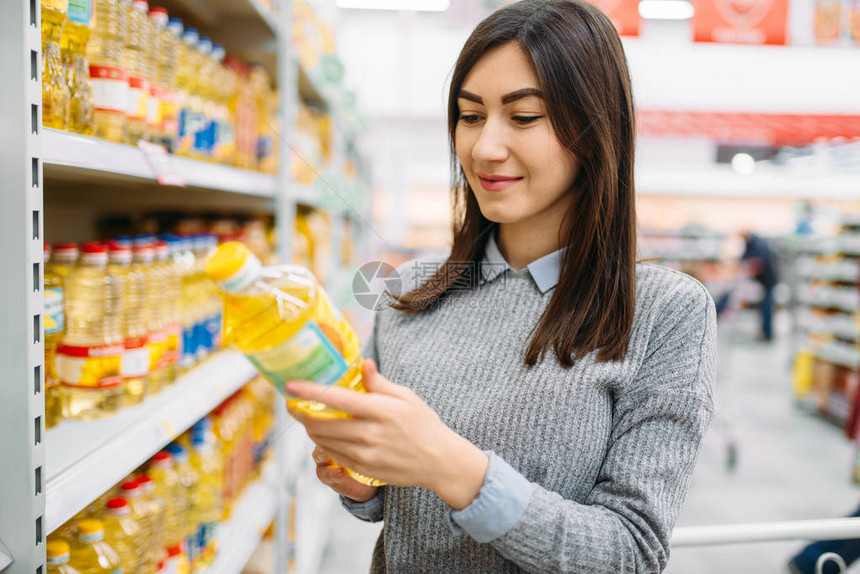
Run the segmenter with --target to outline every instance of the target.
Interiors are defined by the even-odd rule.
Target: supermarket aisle
[[[679,525],[693,525],[834,517],[850,511],[860,498],[860,490],[849,483],[849,471],[852,452],[840,429],[814,416],[799,411],[792,399],[789,388],[789,349],[787,316],[778,317],[778,342],[773,345],[752,342],[757,316],[752,312],[739,316],[732,331],[721,333],[720,376],[717,399],[717,417],[707,437],[686,505],[679,520]],[[801,543],[788,542],[675,550],[666,573],[671,574],[765,574],[786,572],[786,560],[800,547]],[[372,548],[380,526],[364,524],[338,509],[321,574],[367,572]],[[739,447],[738,467],[733,474],[726,471],[726,420],[733,420]],[[860,574],[860,566],[851,571]]]

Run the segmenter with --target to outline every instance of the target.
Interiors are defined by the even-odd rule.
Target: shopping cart
[[[785,541],[798,540],[805,541],[828,540],[843,540],[860,538],[860,518],[838,518],[811,520],[686,527],[675,528],[671,543],[672,548]],[[829,562],[835,563],[842,574],[847,573],[847,567],[842,557],[834,553],[825,553],[818,558],[816,564],[816,574],[822,574],[824,566]]]

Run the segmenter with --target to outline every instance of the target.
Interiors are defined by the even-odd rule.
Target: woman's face
[[[529,60],[519,44],[512,42],[490,50],[478,61],[465,78],[458,99],[460,114],[455,133],[455,149],[468,182],[475,194],[482,213],[489,220],[503,224],[509,224],[531,221],[560,220],[573,198],[571,190],[579,165],[572,155],[562,147],[551,125],[536,75]]]

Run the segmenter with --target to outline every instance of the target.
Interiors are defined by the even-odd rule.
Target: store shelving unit
[[[48,532],[52,532],[144,462],[249,381],[257,371],[241,354],[225,351],[204,362],[157,395],[137,407],[125,409],[115,416],[97,421],[65,421],[46,433],[46,465],[47,474],[46,527]]]
[[[292,44],[292,2],[283,0],[278,11],[269,11],[261,0],[155,0],[227,47],[227,51],[264,64],[281,87],[281,119],[280,174],[271,175],[173,156],[156,168],[140,149],[41,127],[40,4],[37,0],[10,0],[0,5],[0,75],[5,81],[0,96],[0,248],[4,268],[0,285],[0,360],[5,374],[0,382],[0,450],[3,454],[3,470],[0,474],[0,569],[6,574],[29,574],[45,572],[45,537],[207,413],[251,378],[255,369],[239,354],[222,350],[158,395],[113,417],[98,421],[65,421],[47,433],[44,426],[43,270],[44,206],[62,196],[63,202],[80,202],[80,209],[94,209],[107,193],[113,206],[148,207],[148,202],[172,198],[171,204],[203,209],[226,204],[264,206],[274,211],[281,259],[288,262],[296,205],[302,203],[334,211],[339,217],[355,206],[337,206],[320,195],[319,187],[297,186],[289,177],[290,144],[298,100],[311,101],[328,109],[337,123],[339,99],[332,89],[318,84],[319,71],[300,69]],[[337,498],[317,484],[308,457],[312,446],[301,425],[291,424],[284,410],[280,411],[273,456],[259,480],[247,488],[221,531],[221,552],[210,572],[237,573],[252,554],[267,526],[275,519],[277,527],[273,572],[313,572],[326,541],[326,516]],[[349,140],[342,135],[335,140],[333,169],[341,169]],[[286,539],[292,500],[300,527],[293,542]],[[158,183],[167,168],[185,187]],[[339,269],[341,283],[347,280],[347,270]],[[367,244],[358,236],[358,250]]]

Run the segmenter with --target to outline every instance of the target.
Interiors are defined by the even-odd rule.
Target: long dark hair
[[[570,192],[576,196],[560,230],[560,244],[569,247],[562,258],[559,282],[533,334],[524,359],[526,364],[533,367],[552,347],[560,364],[567,368],[591,352],[596,352],[598,361],[622,361],[628,348],[635,306],[636,227],[634,189],[634,111],[628,69],[621,41],[612,23],[602,12],[584,0],[523,0],[498,10],[478,25],[465,44],[454,69],[448,100],[448,124],[452,166],[453,244],[449,258],[433,279],[398,298],[394,307],[408,313],[430,310],[462,277],[468,262],[479,263],[495,224],[483,216],[455,154],[455,133],[459,118],[458,96],[467,74],[486,52],[509,42],[518,42],[533,64],[554,130],[563,147],[581,162],[580,170]]]

